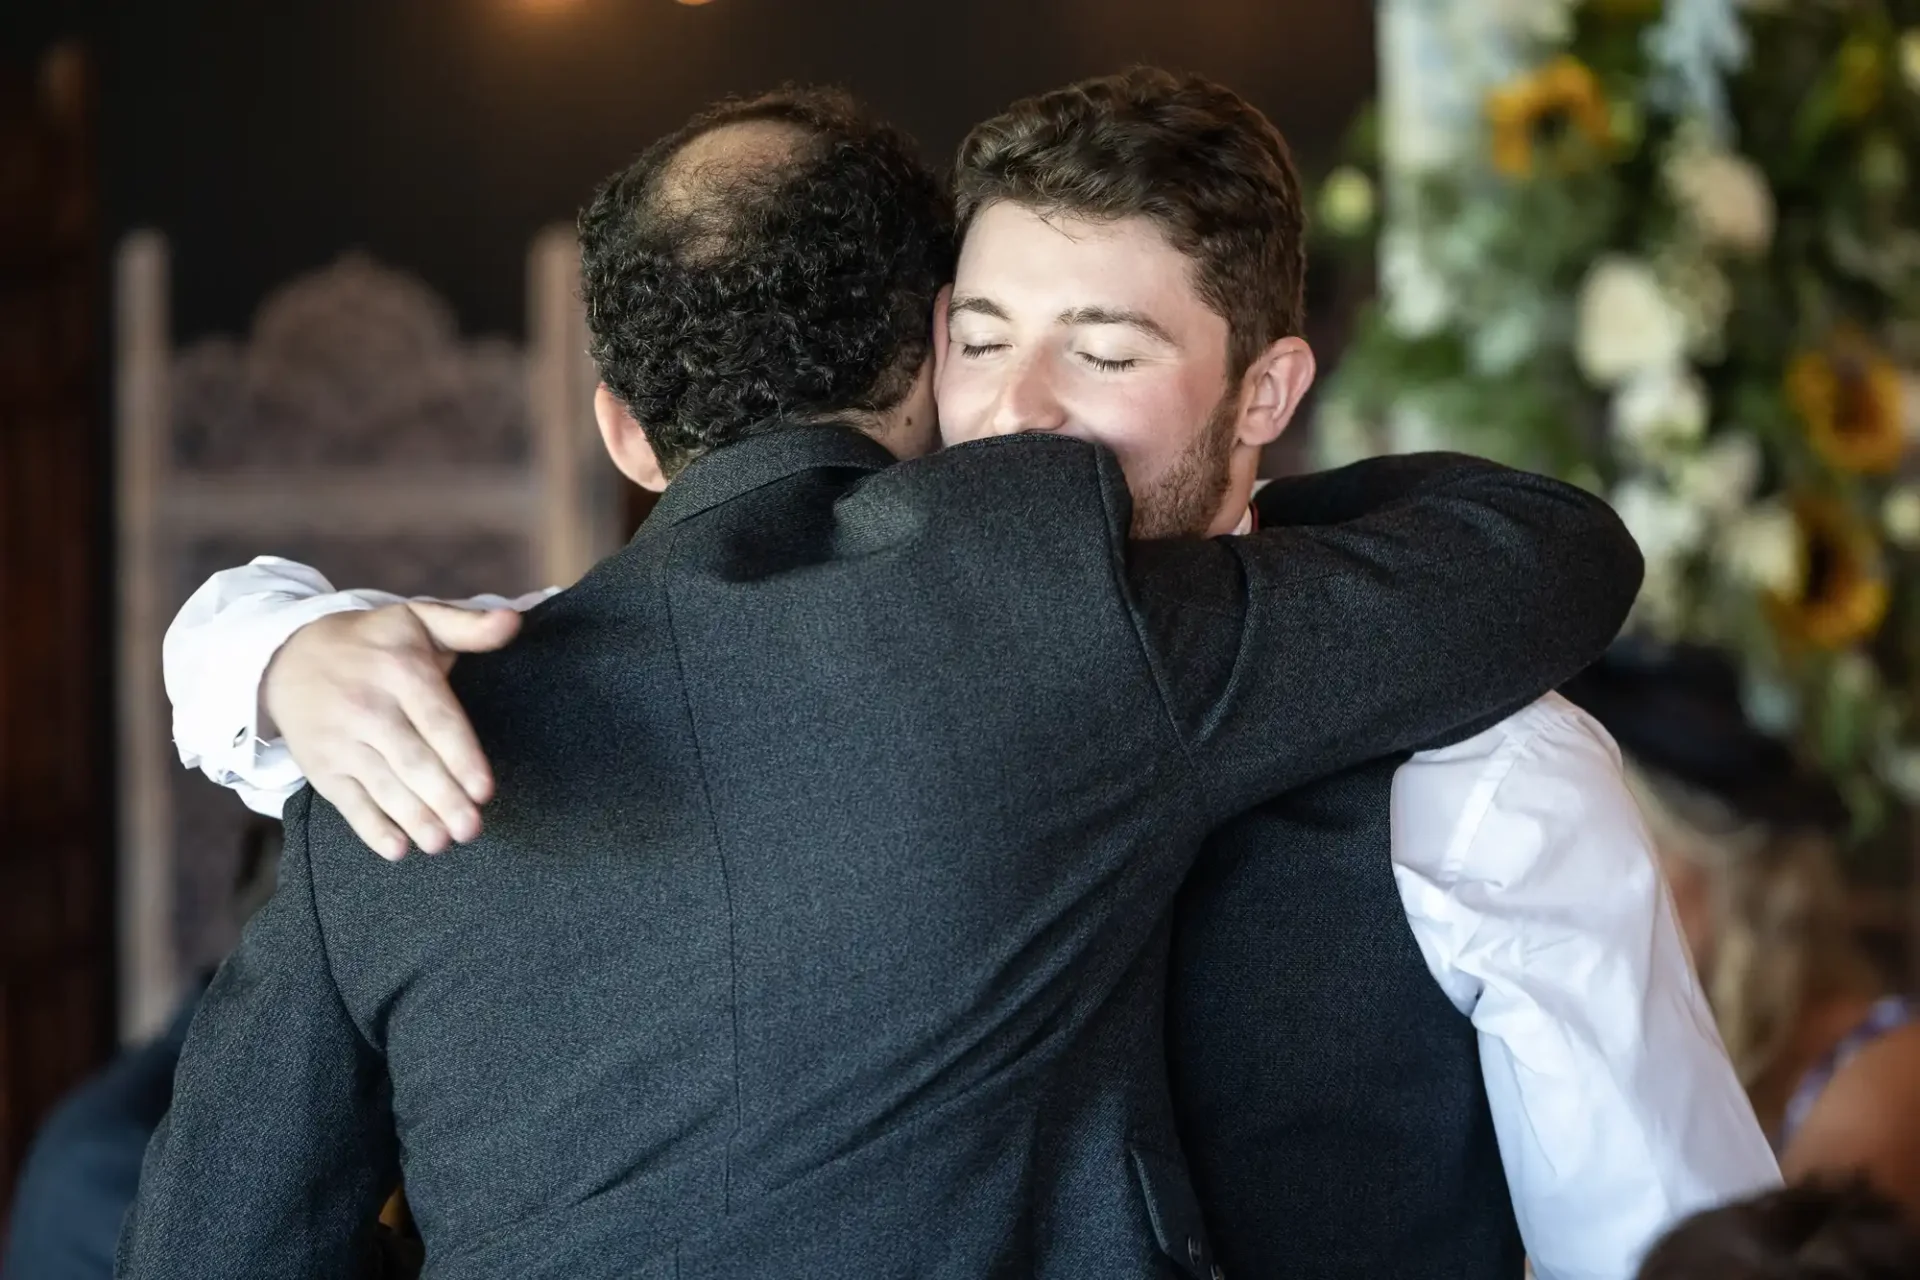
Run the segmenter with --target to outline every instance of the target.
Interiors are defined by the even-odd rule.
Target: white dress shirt
[[[1396,773],[1392,792],[1391,859],[1412,932],[1436,981],[1478,1031],[1485,1083],[1514,1208],[1534,1272],[1542,1280],[1629,1280],[1653,1239],[1684,1215],[1779,1183],[1776,1163],[1724,1051],[1687,956],[1646,829],[1625,786],[1617,748],[1597,722],[1555,694],[1485,732],[1447,749],[1418,754]],[[282,743],[258,737],[258,691],[271,656],[298,627],[330,613],[394,603],[398,597],[367,591],[334,592],[324,577],[305,566],[265,557],[214,576],[183,607],[165,638],[164,667],[180,758],[236,792],[257,812],[275,816],[304,780]],[[511,601],[491,596],[468,602],[479,607],[532,607],[550,590]]]

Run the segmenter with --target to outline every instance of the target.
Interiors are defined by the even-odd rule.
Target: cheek
[[[1159,383],[1144,378],[1131,380],[1089,381],[1072,398],[1068,408],[1073,427],[1070,433],[1105,445],[1116,455],[1131,486],[1138,492],[1142,485],[1158,479],[1181,458],[1205,416],[1205,410],[1195,411],[1177,383]]]
[[[977,368],[968,366],[957,358],[947,362],[936,381],[934,390],[942,444],[957,444],[980,438],[987,434],[993,398],[993,387]]]

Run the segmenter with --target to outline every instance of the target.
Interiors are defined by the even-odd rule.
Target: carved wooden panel
[[[134,1036],[159,1026],[184,982],[218,962],[238,935],[232,891],[249,814],[235,797],[177,763],[158,666],[162,633],[187,596],[211,573],[271,553],[315,566],[337,585],[455,598],[488,592],[512,595],[571,580],[620,539],[618,495],[589,417],[593,383],[577,295],[577,251],[568,233],[543,234],[532,249],[528,344],[462,335],[450,308],[418,278],[355,253],[290,282],[264,300],[245,336],[208,336],[177,347],[168,331],[169,265],[165,239],[151,232],[131,235],[120,248],[116,284],[122,594],[120,725],[122,758],[123,1030]]]

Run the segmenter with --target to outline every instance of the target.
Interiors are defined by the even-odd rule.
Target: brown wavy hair
[[[1020,101],[971,130],[958,151],[954,176],[956,211],[963,229],[985,207],[1004,200],[1038,212],[1102,221],[1147,217],[1194,266],[1195,285],[1204,299],[1230,325],[1228,375],[1237,381],[1258,354],[1280,338],[1302,335],[1305,318],[1306,222],[1299,178],[1286,140],[1270,121],[1241,96],[1209,79],[1137,67],[1121,74],[1090,79]]]

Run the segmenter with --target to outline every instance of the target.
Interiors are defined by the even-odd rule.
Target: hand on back
[[[510,610],[475,611],[444,604],[419,602],[334,614],[306,626],[289,639],[269,664],[261,688],[261,709],[316,792],[334,805],[369,848],[390,861],[404,857],[411,843],[429,854],[477,837],[481,828],[479,806],[492,796],[493,776],[472,728],[446,677],[459,653],[500,649],[518,633],[519,615]]]

